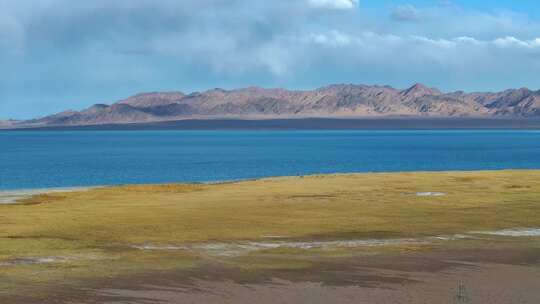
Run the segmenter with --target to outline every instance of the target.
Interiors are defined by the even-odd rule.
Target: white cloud
[[[472,37],[464,36],[460,36],[462,37],[457,37],[453,39],[455,41],[459,43],[467,44],[471,44],[476,45],[480,44],[481,42],[476,39]]]
[[[504,37],[486,40],[466,36],[450,38],[435,38],[419,35],[405,35],[383,34],[368,31],[354,34],[333,30],[326,32],[309,34],[306,39],[300,39],[308,44],[304,49],[309,49],[314,62],[318,61],[317,57],[324,58],[334,58],[341,62],[345,61],[352,66],[364,67],[375,64],[382,69],[399,69],[413,67],[417,69],[432,69],[443,68],[449,72],[455,72],[464,68],[474,71],[498,70],[526,68],[530,69],[540,65],[540,38],[529,40],[521,40],[514,37]],[[298,56],[305,56],[305,54],[298,54]],[[531,54],[539,55],[531,57]]]
[[[308,0],[309,4],[317,8],[337,9],[339,10],[352,9],[359,5],[358,4],[359,0]]]
[[[518,50],[522,48],[537,49],[540,51],[540,37],[529,40],[524,40],[509,36],[497,38],[490,40],[483,40],[472,37],[463,36],[452,38],[432,38],[420,35],[406,35],[402,36],[391,34],[380,34],[369,31],[362,32],[358,34],[345,33],[337,30],[333,30],[323,33],[311,33],[307,39],[302,40],[311,42],[315,44],[339,47],[346,47],[354,44],[361,45],[370,45],[374,47],[381,45],[387,46],[391,44],[402,47],[407,45],[420,47],[432,47],[441,49],[458,48],[467,48],[480,46],[484,46],[492,48],[511,49]],[[395,52],[401,52],[404,50],[398,47]]]
[[[415,7],[411,5],[399,5],[394,8],[391,14],[392,19],[398,21],[406,22],[417,21],[420,19],[420,14],[419,10]]]
[[[507,37],[498,38],[493,41],[493,44],[499,47],[504,48],[527,48],[529,49],[540,48],[540,38],[538,38],[531,40],[521,40],[511,36],[507,36]]]
[[[307,40],[315,43],[320,45],[336,47],[344,46],[348,45],[352,42],[350,36],[341,32],[337,31],[332,31],[327,33],[310,34]]]

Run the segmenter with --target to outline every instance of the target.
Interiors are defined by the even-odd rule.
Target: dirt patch
[[[313,266],[308,269],[292,269],[261,271],[246,271],[221,264],[206,264],[200,267],[175,271],[140,274],[109,279],[85,281],[83,286],[64,287],[53,297],[36,301],[30,298],[11,298],[9,302],[13,304],[26,303],[110,303],[247,303],[392,303],[452,303],[457,291],[459,282],[463,282],[472,303],[526,303],[535,304],[540,302],[540,291],[535,285],[540,277],[540,248],[517,247],[486,250],[437,251],[380,255],[349,258],[312,260]]]

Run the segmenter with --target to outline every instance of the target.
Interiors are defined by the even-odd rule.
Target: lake
[[[24,131],[18,132],[0,131],[0,190],[144,183],[194,182],[205,182],[247,179],[272,176],[302,175],[323,173],[421,171],[515,169],[540,169],[540,131],[475,131],[471,130],[453,131],[368,131]]]

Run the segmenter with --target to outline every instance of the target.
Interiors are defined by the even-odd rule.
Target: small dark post
[[[456,303],[459,304],[466,304],[470,303],[469,300],[466,289],[462,281],[459,282],[457,293],[456,296]]]

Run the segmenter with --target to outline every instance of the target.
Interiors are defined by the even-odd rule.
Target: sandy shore
[[[19,201],[33,196],[48,193],[57,193],[77,191],[88,190],[93,189],[98,187],[66,187],[64,188],[51,188],[29,189],[7,190],[0,190],[0,204],[15,204]]]

